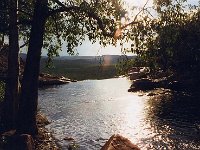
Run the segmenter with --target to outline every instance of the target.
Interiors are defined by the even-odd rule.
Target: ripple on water
[[[90,80],[78,82],[48,89],[40,89],[39,93],[40,105],[41,110],[53,121],[47,127],[51,130],[63,149],[67,149],[69,142],[63,139],[66,137],[73,137],[82,150],[98,150],[112,134],[119,133],[126,137],[143,149],[186,149],[190,150],[195,149],[200,149],[200,132],[199,128],[200,124],[200,103],[199,98],[194,99],[177,96],[169,93],[167,96],[155,97],[149,98],[145,96],[138,96],[139,92],[135,94],[126,92],[131,83],[125,79],[110,79],[106,80]]]

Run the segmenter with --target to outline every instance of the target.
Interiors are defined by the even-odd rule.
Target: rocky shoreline
[[[131,87],[127,90],[130,92],[145,91],[154,90],[158,88],[162,88],[167,89],[178,91],[193,91],[198,90],[200,86],[200,82],[199,79],[195,79],[190,77],[178,77],[174,75],[171,75],[160,73],[158,71],[157,75],[152,77],[149,72],[143,71],[145,69],[139,69],[135,67],[131,70],[130,71],[128,75],[132,83]]]
[[[56,143],[55,139],[52,134],[52,133],[48,131],[48,130],[44,127],[50,123],[49,121],[44,114],[40,113],[38,113],[37,116],[38,133],[39,134],[35,137],[34,142],[35,140],[35,150],[61,150]]]
[[[50,123],[46,117],[43,114],[39,113],[38,112],[37,117],[38,135],[34,137],[28,134],[22,134],[18,135],[15,130],[11,130],[4,133],[0,135],[0,149],[7,150],[47,150],[60,150],[60,149],[57,145],[53,136],[45,127],[46,125]]]
[[[68,78],[66,78],[63,76],[60,77],[51,75],[50,74],[42,73],[39,75],[39,87],[54,85],[59,85],[66,84],[72,82],[76,82],[76,80],[72,80]]]

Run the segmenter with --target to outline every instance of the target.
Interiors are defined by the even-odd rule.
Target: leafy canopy
[[[200,19],[200,15],[199,6],[193,6],[186,3],[186,0],[181,0],[177,1],[173,0],[156,0],[154,3],[154,7],[148,10],[145,8],[143,8],[142,12],[136,19],[136,23],[131,25],[129,29],[124,30],[123,39],[127,38],[133,40],[132,45],[130,49],[132,52],[137,54],[137,58],[135,61],[136,65],[142,66],[146,66],[150,67],[151,71],[155,72],[159,70],[165,72],[170,72],[173,74],[184,76],[187,74],[187,76],[196,76],[196,77],[200,75],[200,44],[200,25],[199,23]],[[150,14],[154,11],[154,15]]]
[[[48,9],[46,13],[46,19],[47,19],[45,31],[44,44],[44,49],[48,50],[48,55],[50,58],[54,55],[58,56],[58,50],[61,50],[61,45],[66,42],[67,48],[67,52],[70,54],[75,54],[74,48],[83,42],[87,36],[90,41],[94,42],[99,41],[101,45],[105,46],[107,44],[115,44],[113,37],[118,24],[118,22],[125,13],[121,0],[75,0],[65,1],[53,0],[49,0],[48,5]],[[20,47],[28,45],[32,18],[33,17],[34,1],[26,0],[19,0],[18,13],[20,35],[20,39],[24,41],[24,44]],[[8,25],[7,20],[8,12],[1,12],[0,18],[3,18],[1,24]],[[8,6],[6,2],[1,4]]]

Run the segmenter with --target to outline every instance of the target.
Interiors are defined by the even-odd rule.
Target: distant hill
[[[95,61],[99,61],[97,62],[101,61],[106,63],[110,62],[111,64],[115,63],[114,64],[118,62],[123,59],[131,59],[135,58],[135,56],[131,56],[119,55],[105,55],[101,56],[65,56],[55,57],[54,60],[58,60],[62,61],[69,60],[80,60]]]
[[[97,63],[102,63],[100,64],[105,63],[107,66],[110,62],[110,64],[115,64],[119,62],[120,60],[125,59],[134,59],[135,57],[136,56],[132,56],[118,55],[105,55],[101,56],[63,56],[55,57],[53,61],[54,62],[63,61],[67,61],[67,63],[70,59],[72,61],[77,60],[81,61],[92,62],[96,64]],[[26,60],[26,56],[28,56],[24,53],[20,53],[19,55],[24,61]],[[43,61],[47,59],[47,56],[42,56],[41,59]]]
[[[47,68],[46,65],[47,58],[46,56],[42,56],[40,66],[42,74],[43,73],[48,73],[53,75],[64,76],[73,79],[77,80],[94,79],[99,79],[112,78],[116,76],[117,76],[117,71],[115,67],[115,66],[120,60],[129,59],[134,59],[135,57],[136,56],[112,55],[104,55],[102,56],[65,56],[55,57],[53,61],[53,65],[51,68]],[[20,54],[20,56],[24,61],[26,58],[26,54]]]

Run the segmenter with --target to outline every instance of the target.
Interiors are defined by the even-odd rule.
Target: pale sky
[[[80,56],[88,56],[105,55],[121,55],[121,49],[119,45],[119,43],[117,47],[111,46],[105,47],[101,47],[98,42],[94,44],[92,44],[89,40],[85,40],[82,45],[77,47],[77,50]],[[140,6],[142,7],[146,2],[146,0],[124,0],[128,5],[129,6]],[[63,46],[63,50],[60,53],[60,55],[68,55],[66,50],[65,46]],[[188,3],[192,4],[196,4],[197,5],[199,0],[188,0]],[[147,7],[148,6],[152,6],[153,2],[153,0],[149,0]],[[128,55],[133,55],[129,53]]]

